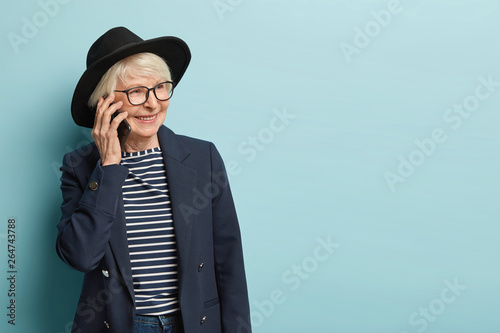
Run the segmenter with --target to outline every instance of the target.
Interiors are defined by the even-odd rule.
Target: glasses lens
[[[168,82],[164,82],[157,85],[154,90],[155,95],[158,100],[167,100],[172,96],[173,92],[173,87],[172,83]]]
[[[144,87],[138,87],[129,91],[128,94],[129,100],[131,104],[136,105],[143,104],[146,100],[147,89]]]

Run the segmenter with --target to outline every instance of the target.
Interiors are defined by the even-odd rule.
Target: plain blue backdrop
[[[0,42],[2,175],[0,241],[0,331],[5,332],[67,333],[74,314],[83,275],[66,267],[55,255],[56,225],[60,217],[59,169],[63,154],[91,141],[88,131],[74,125],[69,108],[74,87],[85,68],[86,53],[91,44],[110,27],[124,25],[145,39],[168,35],[183,38],[192,49],[192,62],[173,97],[165,122],[174,132],[213,141],[221,152],[229,172],[242,230],[254,332],[414,333],[500,333],[499,199],[500,195],[500,85],[499,0],[450,0],[326,1],[286,0],[128,1],[28,0],[2,3]],[[16,219],[16,326],[8,324],[9,289],[7,219]]]

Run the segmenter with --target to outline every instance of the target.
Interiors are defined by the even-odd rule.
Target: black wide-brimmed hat
[[[144,40],[126,28],[122,27],[116,27],[108,31],[93,43],[87,55],[87,68],[80,79],[75,89],[72,101],[71,108],[72,117],[77,125],[92,128],[94,123],[95,109],[91,109],[87,104],[90,97],[102,77],[107,71],[111,67],[117,62],[131,55],[144,52],[154,53],[164,59],[169,67],[174,83],[177,84],[181,79],[189,64],[191,57],[190,51],[186,43],[182,40],[176,37],[167,36],[148,40]]]

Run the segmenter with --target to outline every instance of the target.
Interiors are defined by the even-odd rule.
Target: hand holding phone
[[[121,150],[123,151],[125,142],[128,138],[131,132],[131,128],[127,120],[125,119],[119,124],[118,129],[118,136],[120,143]],[[111,122],[120,112],[120,110],[117,110],[111,117]]]
[[[115,98],[114,93],[108,96],[99,98],[95,111],[95,118],[92,132],[92,136],[99,151],[102,166],[114,164],[119,164],[121,160],[121,154],[124,149],[125,140],[127,139],[131,127],[126,122],[122,125],[118,123],[110,125],[111,119],[117,117],[121,120],[126,118],[127,113],[120,114],[120,109],[123,105],[123,101],[114,102]],[[118,134],[116,135],[112,135],[113,132]],[[118,130],[118,133],[113,131]]]

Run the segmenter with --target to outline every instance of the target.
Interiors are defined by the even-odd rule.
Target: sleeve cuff
[[[110,215],[115,216],[118,199],[122,192],[122,187],[129,172],[127,168],[118,164],[103,166],[100,165],[100,160],[99,160],[95,169],[90,177],[81,200],[81,202],[94,207]]]

